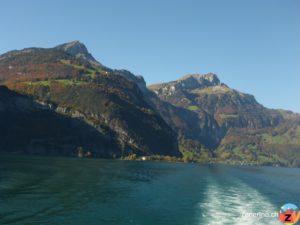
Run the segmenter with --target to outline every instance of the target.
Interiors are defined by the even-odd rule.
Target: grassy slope
[[[300,166],[300,125],[295,121],[287,121],[274,128],[256,130],[244,129],[230,130],[221,143],[217,150],[218,160],[230,163],[239,163],[244,162],[254,164],[272,165],[276,164],[288,166]]]

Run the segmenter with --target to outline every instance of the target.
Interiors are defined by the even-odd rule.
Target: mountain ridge
[[[84,45],[78,41],[74,41],[51,48],[30,48],[6,53],[0,56],[0,81],[7,86],[10,90],[32,98],[47,105],[55,104],[57,109],[66,116],[71,118],[79,114],[80,119],[96,128],[100,133],[106,130],[114,133],[115,138],[112,143],[116,147],[113,154],[118,157],[127,156],[131,154],[146,155],[158,154],[176,156],[183,155],[184,160],[188,161],[232,163],[262,164],[299,165],[298,155],[300,146],[297,141],[298,135],[298,115],[284,111],[269,109],[258,103],[253,95],[240,92],[222,83],[216,74],[188,74],[175,81],[147,86],[143,77],[134,75],[130,71],[111,69],[96,61]],[[284,145],[289,139],[293,144],[289,155],[285,157],[283,149]],[[278,139],[282,140],[273,152],[274,146],[273,142]],[[256,133],[257,137],[253,138],[251,133]],[[251,138],[250,143],[246,137]]]

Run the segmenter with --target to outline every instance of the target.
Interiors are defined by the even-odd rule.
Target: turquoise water
[[[300,206],[300,169],[256,167],[207,166],[192,164],[157,162],[140,162],[92,159],[54,158],[13,156],[0,156],[0,224],[77,225],[103,224],[114,225],[163,225],[239,224],[243,225],[280,224],[276,217],[254,217],[243,215],[247,213],[273,213],[278,212],[280,207],[287,202],[293,203]]]

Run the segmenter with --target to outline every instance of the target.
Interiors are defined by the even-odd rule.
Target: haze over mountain
[[[91,149],[95,156],[119,158],[134,154],[140,155],[160,155],[182,157],[188,161],[258,164],[276,164],[290,166],[300,166],[300,115],[288,111],[268,109],[257,102],[253,96],[233,89],[222,83],[215,74],[189,74],[176,81],[147,86],[142,76],[136,76],[127,70],[116,70],[103,66],[90,54],[84,44],[75,41],[50,48],[28,48],[18,51],[11,51],[0,56],[0,82],[5,86],[0,89],[0,117],[1,131],[0,150],[5,151],[32,154],[74,155],[77,147],[82,146],[86,149]]]

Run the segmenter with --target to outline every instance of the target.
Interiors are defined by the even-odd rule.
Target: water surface
[[[290,202],[300,206],[300,170],[287,168],[253,167],[211,166],[192,164],[157,162],[138,162],[113,160],[42,157],[8,156],[0,156],[0,224],[77,225],[103,224],[114,225],[164,225],[239,224],[243,225],[280,224],[277,218],[259,218],[244,216],[242,214],[265,212],[271,213],[278,212],[280,207],[284,204]]]

